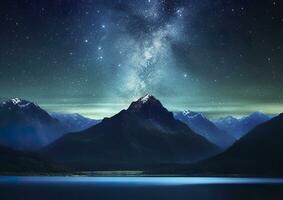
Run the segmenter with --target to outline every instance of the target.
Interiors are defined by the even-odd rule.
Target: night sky
[[[1,100],[14,97],[19,97],[34,101],[49,111],[77,112],[95,118],[110,116],[128,106],[129,102],[149,93],[157,97],[169,109],[173,111],[190,109],[203,112],[212,118],[227,115],[241,116],[254,111],[262,111],[268,113],[278,113],[283,111],[283,1],[277,0],[128,0],[0,0],[0,93]]]

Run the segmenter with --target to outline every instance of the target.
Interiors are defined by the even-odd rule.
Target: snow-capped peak
[[[138,112],[168,112],[163,106],[160,101],[155,98],[154,96],[148,94],[146,95],[141,97],[136,101],[132,102],[127,110],[137,113]]]
[[[142,103],[146,103],[152,96],[148,94],[146,95],[140,99]]]
[[[20,98],[14,98],[8,101],[3,103],[4,105],[9,103],[9,102],[16,106],[23,108],[27,107],[32,104],[31,102],[24,100]]]
[[[14,98],[10,100],[12,101],[12,103],[16,105],[20,103],[22,100],[19,98]]]
[[[193,118],[200,117],[204,118],[204,116],[200,113],[195,112],[188,110],[187,111],[183,111],[182,114],[187,117],[189,118]]]

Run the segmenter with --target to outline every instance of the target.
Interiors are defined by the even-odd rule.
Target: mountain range
[[[79,131],[94,125],[100,121],[94,120],[83,117],[77,114],[66,114],[54,113],[50,114],[40,107],[34,103],[29,101],[18,98],[16,98],[0,103],[0,144],[17,150],[35,151],[49,144],[64,135],[65,133]]]
[[[255,112],[245,117],[237,119],[237,118],[230,116],[216,120],[215,119],[214,123],[219,129],[223,130],[232,136],[238,139],[245,135],[247,133],[255,127],[260,124],[269,120],[273,117],[260,112]]]
[[[76,132],[84,130],[93,126],[100,122],[102,120],[98,120],[87,118],[79,114],[75,113],[63,113],[54,112],[50,113],[51,116],[52,117],[58,120],[61,124],[62,125],[65,132]]]
[[[191,166],[188,166],[187,173],[214,174],[231,174],[254,175],[274,176],[283,175],[283,156],[282,158],[283,147],[282,143],[283,139],[283,114],[280,114],[272,119],[257,126],[244,136],[240,139],[231,147],[226,151],[214,157]]]
[[[220,149],[201,136],[195,133],[186,125],[173,117],[173,113],[169,112],[155,97],[147,95],[130,104],[129,108],[122,111],[110,118],[103,119],[102,122],[92,127],[81,132],[67,134],[53,143],[43,150],[44,155],[57,161],[80,170],[101,170],[110,169],[114,170],[131,169],[139,169],[150,168],[150,166],[166,164],[167,163],[188,163],[207,158],[218,153]]]
[[[219,129],[216,125],[206,118],[203,114],[191,111],[186,111],[182,112],[178,112],[174,113],[175,118],[183,122],[189,126],[194,132],[201,135],[214,144],[223,149],[225,149],[231,146],[236,140],[235,138],[223,130]]]
[[[255,113],[241,119],[229,117],[213,121],[208,120],[203,114],[190,111],[173,113],[164,108],[160,101],[150,95],[146,95],[131,103],[127,109],[121,111],[112,117],[101,120],[92,120],[77,114],[55,113],[49,113],[44,110],[34,103],[17,98],[6,101],[0,104],[0,172],[42,172],[61,171],[65,169],[84,170],[145,170],[157,173],[164,169],[168,172],[176,173],[212,175],[229,175],[233,174],[250,175],[283,175],[282,143],[283,139],[283,114],[274,117],[259,113]]]

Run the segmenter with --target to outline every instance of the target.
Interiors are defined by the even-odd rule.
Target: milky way
[[[171,110],[183,110],[188,109],[203,112],[212,117],[227,115],[239,116],[255,111],[274,113],[279,112],[283,103],[282,85],[283,41],[283,15],[282,2],[265,0],[260,2],[253,0],[248,1],[224,0],[209,1],[185,0],[68,0],[53,1],[41,0],[11,1],[5,0],[0,3],[1,14],[0,29],[1,42],[0,51],[0,81],[1,99],[20,97],[34,101],[51,111],[77,112],[96,118],[112,115],[124,108],[133,100],[147,93],[155,95]]]
[[[174,59],[173,53],[171,49],[174,42],[183,42],[182,31],[184,24],[182,16],[185,8],[174,8],[173,16],[171,16],[164,20],[164,16],[162,14],[162,8],[159,1],[150,1],[146,7],[138,16],[144,25],[151,27],[145,33],[143,28],[139,26],[138,30],[132,30],[132,27],[122,27],[122,29],[126,29],[127,33],[123,33],[117,38],[120,51],[126,55],[121,61],[118,67],[120,67],[118,81],[122,81],[119,90],[122,95],[130,96],[136,98],[147,93],[158,93],[158,90],[166,87],[172,89],[170,85],[174,87],[174,82],[170,80],[168,75],[174,76],[178,76],[178,73],[182,73],[177,69],[178,63]],[[161,83],[166,82],[166,85]],[[156,23],[157,27],[153,24]]]

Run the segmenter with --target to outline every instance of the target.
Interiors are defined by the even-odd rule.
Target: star
[[[1,37],[0,54],[3,58],[0,62],[3,66],[0,70],[0,88],[4,96],[9,96],[9,91],[14,94],[25,94],[28,99],[30,94],[43,95],[61,94],[67,98],[77,95],[76,90],[81,90],[80,85],[86,86],[78,93],[92,95],[92,85],[97,85],[95,92],[97,97],[109,96],[110,100],[116,101],[116,97],[127,99],[131,96],[137,96],[147,93],[151,93],[161,98],[171,95],[187,103],[186,96],[195,96],[192,100],[200,98],[209,103],[209,97],[216,95],[225,102],[231,99],[236,103],[245,104],[246,100],[241,99],[238,94],[230,91],[240,91],[249,88],[247,99],[252,101],[255,95],[260,92],[270,94],[270,99],[277,102],[280,98],[283,105],[283,95],[279,94],[282,78],[283,69],[280,65],[283,61],[283,42],[281,38],[283,21],[283,17],[280,11],[280,0],[274,0],[264,3],[256,3],[229,1],[228,5],[225,0],[211,1],[161,0],[146,0],[134,1],[130,0],[106,1],[75,0],[68,3],[56,3],[51,6],[31,1],[16,6],[17,12],[10,11],[10,6],[2,9],[3,15],[0,25],[2,32]],[[34,86],[26,88],[14,88],[13,84],[8,84],[14,75],[17,82],[21,82],[28,84],[31,79]],[[74,89],[68,89],[70,80],[74,81]],[[117,78],[109,80],[109,74],[116,74]],[[59,87],[54,87],[53,79],[58,80]],[[38,88],[50,88],[46,94]],[[264,102],[264,99],[255,99],[255,104],[259,101]],[[182,104],[170,106],[183,108]],[[211,91],[207,86],[214,87]],[[35,23],[30,23],[31,17]]]
[[[183,15],[183,9],[177,9],[176,14],[180,17],[184,16]]]

